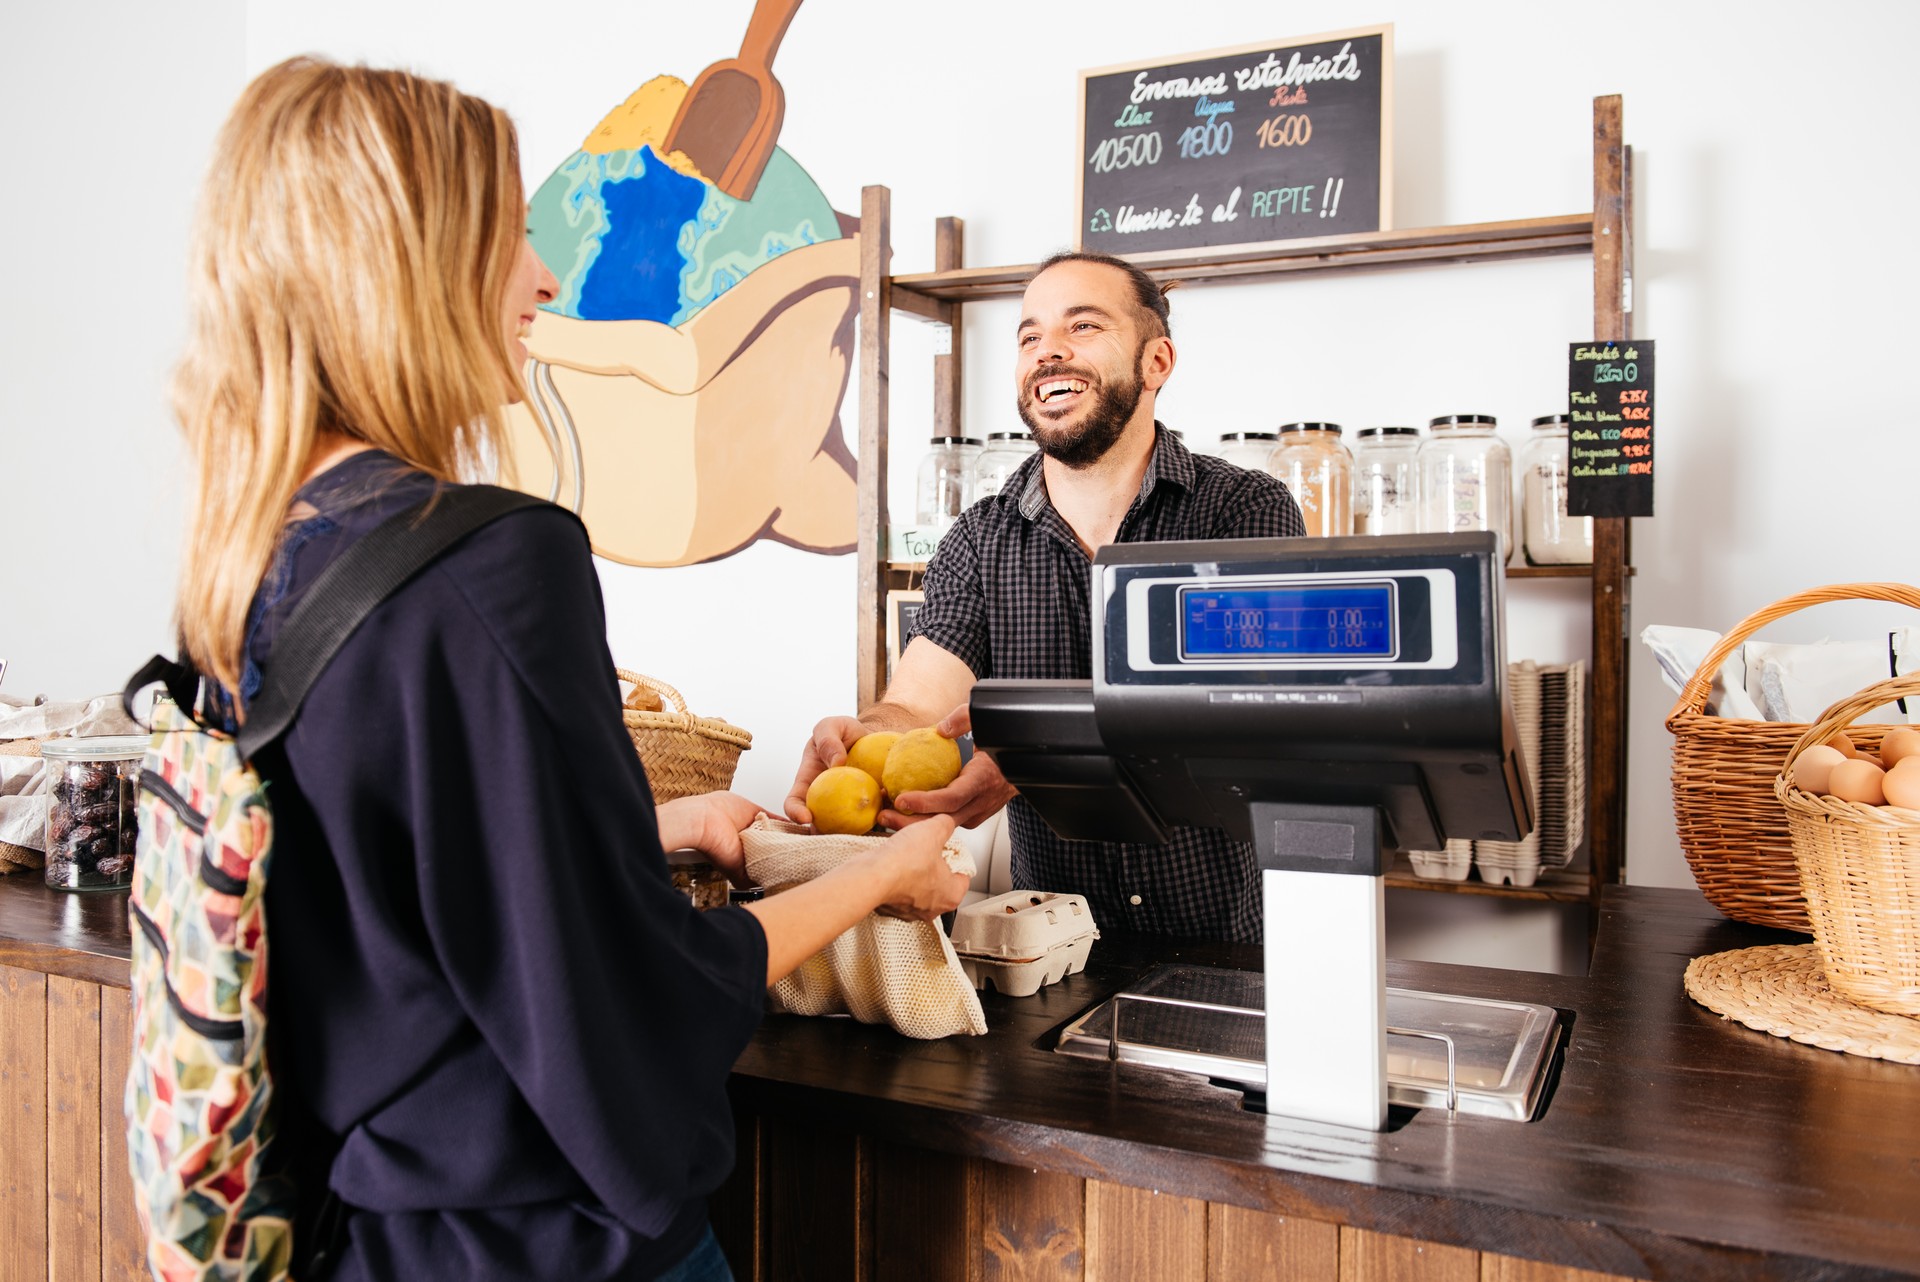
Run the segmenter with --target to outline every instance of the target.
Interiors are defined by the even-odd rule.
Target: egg
[[[1835,766],[1848,759],[1837,749],[1821,743],[1807,748],[1794,762],[1791,781],[1794,786],[1813,794],[1828,793],[1831,776]]]
[[[1902,727],[1888,732],[1882,741],[1881,756],[1883,764],[1890,770],[1900,761],[1920,755],[1920,730]]]
[[[1824,741],[1826,745],[1834,748],[1847,758],[1856,758],[1859,754],[1851,739],[1843,732],[1837,732]]]
[[[1879,766],[1868,760],[1854,759],[1841,762],[1833,767],[1829,785],[1829,795],[1839,800],[1875,805],[1885,803],[1884,780],[1887,774]]]
[[[1888,772],[1884,781],[1883,788],[1887,805],[1920,811],[1920,756],[1905,759]]]

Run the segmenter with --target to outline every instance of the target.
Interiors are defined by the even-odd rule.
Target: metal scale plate
[[[1510,1120],[1529,1121],[1538,1111],[1561,1034],[1559,1016],[1552,1007],[1387,987],[1386,998],[1388,1100],[1393,1105],[1446,1108],[1448,1101],[1448,1053],[1443,1041],[1391,1031],[1400,1028],[1445,1036],[1453,1041],[1458,1108],[1461,1112]],[[1261,1092],[1266,1086],[1264,975],[1255,972],[1185,965],[1158,967],[1119,995],[1079,1016],[1061,1031],[1057,1052],[1106,1060],[1115,1051],[1121,1060],[1194,1073]],[[1114,1001],[1121,1001],[1121,1040],[1116,1047],[1112,1038]],[[1300,1030],[1301,1050],[1311,1054],[1311,1030]]]

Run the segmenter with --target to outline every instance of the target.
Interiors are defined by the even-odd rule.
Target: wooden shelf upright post
[[[858,517],[858,604],[856,709],[864,709],[878,699],[885,682],[885,597],[883,572],[888,534],[889,359],[892,299],[890,226],[891,220],[890,190],[883,185],[863,187],[860,231],[861,247],[861,288],[858,343],[860,436],[857,475]]]
[[[1624,864],[1629,601],[1630,517],[1595,518],[1591,626],[1593,712],[1588,804],[1590,926],[1596,922],[1601,886],[1621,880]],[[1623,342],[1631,337],[1631,203],[1629,153],[1623,141],[1622,101],[1619,95],[1596,97],[1593,108],[1593,222],[1594,340]]]

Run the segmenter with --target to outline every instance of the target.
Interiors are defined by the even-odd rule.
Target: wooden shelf
[[[1128,256],[1154,279],[1194,283],[1216,280],[1242,281],[1275,278],[1305,272],[1345,272],[1428,263],[1457,263],[1591,253],[1594,223],[1590,213],[1520,220],[1281,241],[1235,247],[1229,250],[1175,251]],[[942,304],[1019,295],[1038,264],[1016,265],[891,276],[893,307],[932,319],[948,319]]]
[[[1526,887],[1490,884],[1477,879],[1477,872],[1470,871],[1467,880],[1455,881],[1423,878],[1413,872],[1410,862],[1402,856],[1394,860],[1385,878],[1387,888],[1502,898],[1538,902],[1556,902],[1574,904],[1589,904],[1592,892],[1585,870],[1542,869],[1533,885]]]
[[[1510,579],[1523,578],[1592,578],[1592,568],[1591,564],[1578,565],[1522,566],[1509,565],[1506,570],[1506,577]]]
[[[1506,572],[1506,578],[1592,578],[1592,565],[1550,565],[1546,566],[1508,566]],[[926,569],[926,562],[895,562],[885,563],[884,572],[890,579],[889,586],[898,587],[906,586],[904,582],[892,582],[892,580],[918,579]],[[1626,567],[1626,572],[1630,577],[1636,572],[1634,567]]]
[[[1590,256],[1594,340],[1619,341],[1632,337],[1629,283],[1632,275],[1631,152],[1622,139],[1622,100],[1612,95],[1594,98],[1591,136],[1593,199],[1591,213],[1127,256],[1154,280],[1223,284],[1288,278],[1299,273],[1337,273],[1565,255]],[[860,624],[856,679],[859,706],[866,707],[884,691],[887,675],[887,594],[921,586],[924,564],[887,562],[888,381],[890,318],[897,313],[958,326],[968,301],[1018,297],[1037,265],[964,268],[962,221],[953,217],[936,220],[933,272],[891,276],[891,200],[886,187],[864,188],[861,215],[862,271],[859,359]],[[1592,664],[1587,823],[1589,867],[1579,872],[1550,871],[1527,889],[1421,879],[1402,866],[1387,881],[1393,887],[1585,905],[1596,915],[1602,887],[1622,880],[1624,862],[1627,689],[1630,656],[1629,598],[1631,522],[1626,517],[1593,519],[1593,565],[1510,567],[1507,578],[1581,580],[1588,586]],[[957,338],[933,362],[935,433],[956,435],[961,428],[964,346]]]

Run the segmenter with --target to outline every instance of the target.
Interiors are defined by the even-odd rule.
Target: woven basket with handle
[[[1776,795],[1786,815],[1813,931],[1829,985],[1848,1000],[1888,1013],[1920,1017],[1920,811],[1852,802],[1809,793],[1790,784],[1793,764],[1804,750],[1851,726],[1853,718],[1893,700],[1920,696],[1920,674],[1878,683],[1834,705],[1795,742],[1776,781]]]
[[[752,734],[725,721],[691,715],[680,692],[664,682],[628,670],[616,668],[619,679],[635,689],[655,692],[671,705],[671,710],[644,711],[623,705],[622,718],[645,769],[657,803],[730,788],[740,753],[750,748]]]
[[[1784,812],[1773,785],[1788,751],[1807,729],[1806,724],[1708,716],[1704,709],[1714,679],[1727,657],[1761,627],[1811,605],[1847,600],[1881,600],[1920,608],[1920,588],[1894,583],[1854,583],[1819,588],[1793,595],[1750,615],[1722,637],[1687,684],[1665,725],[1674,735],[1672,781],[1678,836],[1692,874],[1709,902],[1730,918],[1764,926],[1812,932]],[[1850,736],[1862,751],[1876,753],[1886,726],[1859,726]]]

